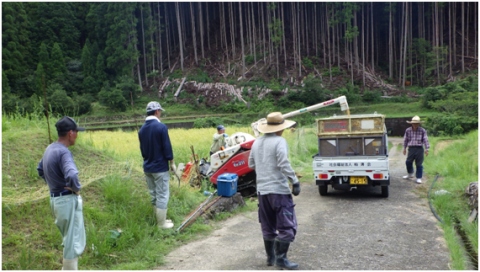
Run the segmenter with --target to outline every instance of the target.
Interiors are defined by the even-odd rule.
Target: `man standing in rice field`
[[[72,118],[65,116],[56,123],[56,127],[58,135],[58,140],[47,147],[41,160],[37,168],[38,173],[46,182],[49,187],[50,193],[50,205],[55,217],[55,223],[59,230],[62,236],[63,254],[63,270],[78,270],[78,257],[83,253],[86,243],[86,239],[83,214],[83,205],[80,193],[81,186],[78,176],[78,171],[71,152],[68,147],[74,145],[76,140],[78,131],[84,131],[85,129],[77,126],[76,122]]]
[[[148,102],[146,109],[147,115],[145,122],[138,132],[141,153],[144,161],[143,164],[144,173],[151,198],[151,202],[154,206],[154,211],[156,216],[158,228],[166,229],[173,228],[174,225],[172,221],[166,218],[167,214],[167,207],[169,199],[169,179],[170,181],[169,169],[174,172],[176,171],[173,154],[172,147],[169,136],[167,126],[160,122],[161,111],[165,111],[157,101]]]
[[[224,149],[226,146],[226,139],[228,136],[229,135],[225,133],[225,127],[222,125],[218,125],[217,128],[217,134],[216,132],[213,136],[213,141],[210,150],[210,156],[215,153],[219,151]]]

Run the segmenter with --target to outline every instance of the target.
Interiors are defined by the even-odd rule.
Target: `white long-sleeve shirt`
[[[268,194],[292,194],[288,185],[288,181],[294,184],[299,182],[291,165],[288,159],[288,146],[286,141],[284,138],[273,133],[268,133],[256,139],[251,149],[248,162],[249,168],[256,170],[257,193],[258,191],[261,195]]]

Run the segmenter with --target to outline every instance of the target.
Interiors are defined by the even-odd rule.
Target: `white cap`
[[[161,106],[160,103],[159,103],[155,101],[150,101],[152,102],[149,102],[146,108],[146,112],[148,113],[149,112],[158,110],[165,111]]]

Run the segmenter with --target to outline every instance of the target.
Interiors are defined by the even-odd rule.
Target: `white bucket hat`
[[[406,121],[407,123],[412,124],[419,124],[424,122],[420,121],[420,117],[418,116],[414,116],[411,121]]]
[[[257,128],[259,132],[264,133],[272,133],[280,131],[290,127],[296,124],[296,122],[294,121],[289,120],[285,120],[280,112],[273,112],[269,114],[268,114],[267,118],[258,124]]]

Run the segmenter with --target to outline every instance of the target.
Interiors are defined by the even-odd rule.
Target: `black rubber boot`
[[[283,241],[279,240],[275,240],[275,265],[278,267],[290,270],[294,270],[298,269],[298,264],[293,262],[290,262],[287,258],[287,253],[289,248],[290,242]]]
[[[267,266],[273,266],[275,263],[275,253],[274,248],[275,240],[270,240],[264,239],[264,244],[267,256]]]

